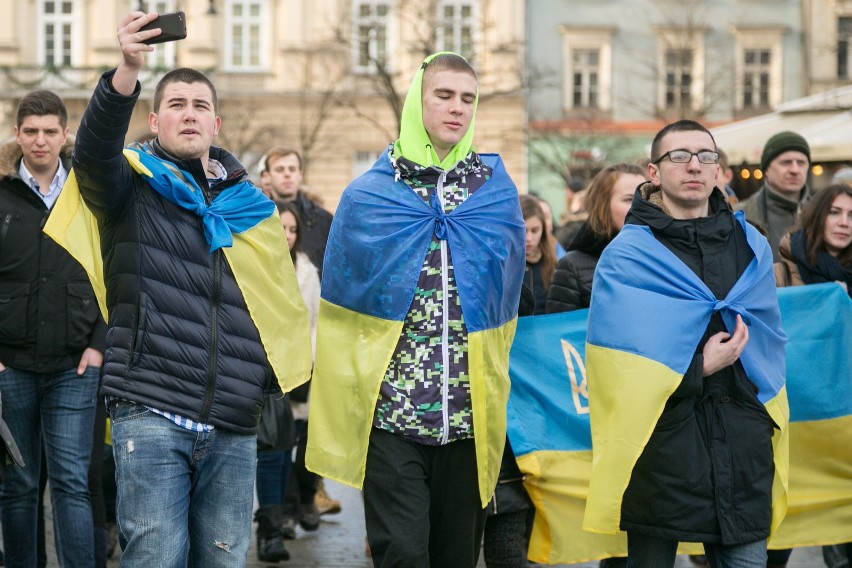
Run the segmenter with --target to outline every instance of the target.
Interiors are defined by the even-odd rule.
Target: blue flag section
[[[514,342],[510,356],[510,375],[512,383],[508,411],[508,425],[512,446],[517,457],[541,450],[563,451],[592,451],[589,417],[588,396],[584,363],[587,309],[568,313],[519,318]]]
[[[585,355],[587,310],[568,313],[520,318],[510,357],[511,392],[508,407],[508,434],[521,469],[526,475],[525,485],[536,507],[536,518],[530,544],[529,559],[544,564],[577,563],[605,557],[626,555],[625,534],[603,535],[581,530],[591,471],[591,436],[584,359]],[[787,515],[771,539],[769,548],[786,548],[852,541],[852,427],[852,301],[838,284],[826,284],[782,289],[778,293],[783,329],[787,336],[786,383],[790,409],[790,474]]]
[[[799,422],[830,419],[852,415],[852,371],[850,367],[852,360],[852,312],[849,298],[837,284],[823,284],[779,289],[779,304],[782,316],[782,326],[790,337],[795,337],[795,345],[788,346],[787,367],[788,382],[787,386],[790,402],[791,421]]]

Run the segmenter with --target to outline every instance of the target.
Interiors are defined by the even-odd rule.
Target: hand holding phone
[[[148,39],[142,42],[149,45],[185,39],[187,35],[185,15],[182,10],[177,12],[159,15],[158,18],[141,27],[138,31],[146,31],[160,28],[161,34]]]

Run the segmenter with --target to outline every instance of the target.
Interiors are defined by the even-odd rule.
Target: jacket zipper
[[[200,423],[207,423],[215,390],[217,361],[218,341],[218,315],[221,301],[222,261],[222,249],[214,251],[214,283],[213,292],[211,300],[211,324],[210,347],[208,366],[208,373],[204,403],[200,417]]]
[[[214,253],[214,274],[213,291],[211,299],[211,327],[207,379],[204,402],[200,416],[200,422],[206,424],[208,420],[216,385],[218,355],[218,317],[221,301],[222,271],[222,249],[217,249]],[[208,205],[213,202],[213,193],[208,183],[208,188],[205,192],[206,201]]]
[[[447,444],[449,440],[449,411],[448,407],[449,393],[449,367],[448,326],[449,322],[448,313],[449,305],[447,245],[447,240],[441,239],[441,264],[442,296],[442,337],[441,341],[442,373],[441,389],[442,403],[442,415],[443,427],[442,444]],[[439,178],[436,190],[443,211],[445,207],[444,184],[448,173],[444,171]]]

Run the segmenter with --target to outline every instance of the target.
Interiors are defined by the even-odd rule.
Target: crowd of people
[[[602,495],[593,481],[587,518],[591,527],[627,531],[628,558],[604,558],[601,566],[672,567],[679,541],[704,542],[706,556],[691,557],[695,563],[719,567],[784,567],[791,551],[767,551],[766,541],[777,518],[777,435],[787,419],[777,411],[784,352],[775,287],[837,282],[852,295],[852,187],[843,179],[815,193],[807,186],[811,147],[801,135],[782,131],[768,140],[760,160],[766,184],[741,201],[730,187],[728,160],[704,125],[684,119],[659,130],[644,165],[621,163],[604,167],[570,205],[583,219],[555,229],[550,204],[531,193],[520,195],[498,155],[477,153],[472,144],[480,84],[467,60],[448,51],[428,56],[415,73],[403,107],[400,134],[344,192],[334,217],[305,186],[299,152],[276,144],[265,153],[253,178],[235,156],[212,143],[222,126],[215,87],[203,73],[186,67],[170,71],[156,84],[148,143],[124,144],[140,90],[139,75],[158,29],[143,30],[157,15],[131,11],[119,24],[120,65],[102,75],[73,138],[63,100],[50,91],[34,91],[20,99],[13,141],[0,148],[0,434],[8,427],[7,451],[20,463],[5,468],[0,505],[6,566],[44,566],[43,494],[50,487],[57,557],[62,566],[105,566],[114,521],[124,566],[243,566],[255,517],[258,559],[275,563],[290,559],[285,540],[320,527],[320,515],[340,512],[340,503],[324,492],[324,476],[363,489],[368,551],[376,566],[475,566],[482,551],[488,568],[523,566],[534,511],[505,433],[509,351],[518,317],[590,308],[588,368],[591,399],[612,383],[628,388],[640,373],[659,373],[658,412],[635,423],[649,430],[619,493]],[[672,377],[632,361],[614,366],[606,348],[628,311],[641,326],[624,344],[649,357],[665,344],[682,369]],[[632,402],[611,396],[591,405],[594,437],[619,439],[603,417]],[[595,448],[595,468],[620,463],[613,444]],[[648,329],[651,311],[670,314],[663,326]],[[826,551],[852,559],[852,543]]]

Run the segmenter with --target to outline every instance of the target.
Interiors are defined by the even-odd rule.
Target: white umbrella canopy
[[[728,154],[730,164],[759,164],[763,148],[767,140],[776,133],[787,130],[795,132],[803,136],[811,146],[811,162],[852,161],[852,85],[779,105],[777,111],[711,129],[718,146]]]

